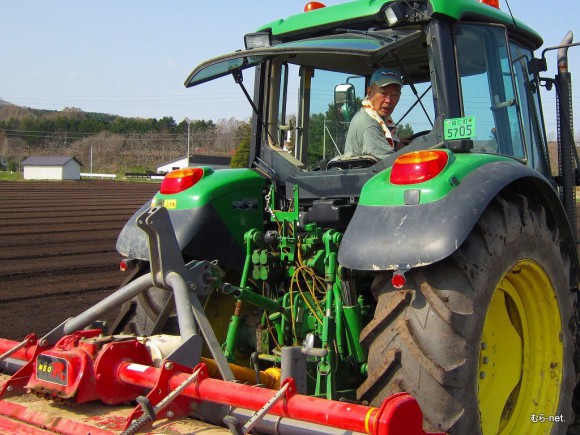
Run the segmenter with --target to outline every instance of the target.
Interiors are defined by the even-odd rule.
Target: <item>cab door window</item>
[[[519,107],[512,70],[512,63],[509,54],[505,30],[502,26],[475,25],[466,24],[459,26],[459,31],[456,37],[457,65],[460,81],[463,115],[475,117],[474,151],[503,154],[522,159],[526,158]]]
[[[545,132],[541,121],[542,117],[541,108],[539,97],[539,84],[536,77],[529,71],[528,67],[529,63],[533,57],[531,51],[514,42],[510,42],[510,49],[518,99],[521,110],[523,131],[526,147],[526,151],[529,165],[537,170],[547,176],[551,175],[549,160],[545,137]]]

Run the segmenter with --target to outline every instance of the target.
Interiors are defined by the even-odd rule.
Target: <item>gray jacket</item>
[[[388,142],[382,129],[378,122],[365,112],[367,111],[361,109],[355,115],[351,121],[347,135],[344,153],[346,155],[358,156],[370,154],[381,160],[395,151]],[[392,138],[396,140],[396,135]]]

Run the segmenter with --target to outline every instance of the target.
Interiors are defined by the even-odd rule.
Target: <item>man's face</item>
[[[372,84],[368,89],[367,95],[370,103],[375,111],[382,117],[390,116],[394,110],[401,96],[401,87],[396,84],[390,84],[381,88],[374,84]]]

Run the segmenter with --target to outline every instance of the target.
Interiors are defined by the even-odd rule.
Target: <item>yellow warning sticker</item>
[[[163,200],[163,206],[168,209],[175,209],[177,205],[177,200],[175,199],[165,199],[167,200]]]

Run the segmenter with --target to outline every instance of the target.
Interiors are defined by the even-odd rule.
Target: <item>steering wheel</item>
[[[424,130],[413,134],[407,138],[404,138],[409,142],[411,142],[418,137],[425,135],[431,132],[431,130]]]

